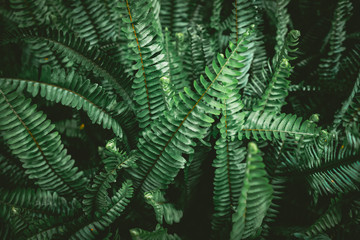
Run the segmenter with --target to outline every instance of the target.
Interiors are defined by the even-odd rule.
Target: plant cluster
[[[360,53],[359,2],[354,0],[234,0],[230,1],[220,0],[0,0],[0,239],[129,239],[138,240],[213,239],[355,239],[360,233],[360,124]]]

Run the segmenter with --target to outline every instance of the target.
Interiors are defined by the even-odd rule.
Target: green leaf
[[[342,56],[342,54],[345,50],[344,42],[346,39],[346,32],[345,27],[347,20],[348,20],[353,8],[352,2],[348,0],[340,0],[338,2],[333,16],[331,29],[329,33],[329,50],[326,57],[321,59],[319,66],[319,76],[321,80],[327,84],[332,84],[334,87],[334,82],[339,71],[340,67],[340,62],[339,60]]]
[[[152,120],[157,120],[165,109],[165,103],[161,93],[160,78],[168,74],[169,69],[169,65],[165,54],[163,37],[161,31],[160,23],[156,18],[155,10],[151,1],[145,0],[127,0],[124,2],[119,2],[118,7],[122,14],[122,19],[124,26],[122,29],[127,39],[127,43],[132,51],[128,54],[127,59],[129,63],[136,61],[132,66],[135,78],[132,85],[134,92],[134,99],[138,104],[136,114],[138,118],[140,128],[144,128],[148,126]]]
[[[89,223],[86,223],[86,225],[81,227],[78,231],[69,237],[70,240],[77,239],[95,239],[98,234],[106,228],[118,218],[124,210],[127,205],[128,205],[133,194],[133,189],[131,181],[127,181],[122,184],[122,186],[110,200],[110,207],[105,211],[98,215],[94,220]]]
[[[171,235],[167,233],[167,229],[163,228],[159,225],[157,225],[155,230],[152,232],[147,231],[139,228],[130,229],[130,233],[132,238],[132,240],[180,240],[181,238],[175,234],[173,235]]]
[[[167,203],[165,198],[160,190],[156,190],[158,191],[147,192],[143,195],[147,203],[151,205],[154,209],[156,217],[156,219],[161,225],[163,222],[163,218],[167,224],[173,224],[173,221],[174,222],[178,223],[183,215],[183,211],[175,209],[174,205],[170,203]]]
[[[45,43],[53,52],[78,64],[87,71],[91,71],[94,75],[102,78],[106,81],[110,83],[113,88],[119,93],[121,98],[133,109],[134,104],[131,97],[131,92],[129,88],[129,80],[121,66],[116,65],[112,58],[109,57],[104,53],[95,47],[91,47],[82,39],[74,36],[76,35],[50,28],[26,28],[14,32],[8,33],[2,42],[4,44],[21,40],[26,41],[30,40],[39,43]]]
[[[121,115],[125,113],[128,107],[123,104],[123,102],[118,102],[104,91],[102,87],[92,83],[74,71],[67,73],[63,70],[54,70],[50,75],[50,72],[43,74],[42,79],[44,81],[38,81],[29,79],[11,78],[0,78],[0,86],[4,88],[13,88],[19,90],[17,91],[25,90],[30,93],[33,97],[39,95],[50,101],[63,104],[63,105],[78,109],[83,109],[88,115],[92,122],[103,126],[103,128],[112,130],[116,136],[123,139],[123,131],[118,120]]]
[[[339,224],[342,218],[342,214],[340,202],[341,198],[337,197],[332,199],[331,198],[331,202],[327,210],[317,219],[315,223],[314,223],[304,231],[305,234],[310,237],[316,236],[316,235],[336,226]]]
[[[11,150],[12,154],[19,158],[23,164],[22,166],[26,169],[26,173],[31,179],[35,179],[35,183],[41,188],[45,190],[55,191],[60,195],[74,196],[76,194],[80,194],[85,190],[84,185],[88,181],[83,176],[83,172],[79,171],[77,167],[74,167],[74,162],[68,154],[61,141],[58,132],[53,131],[54,127],[43,112],[36,110],[36,105],[32,105],[29,99],[27,99],[15,92],[5,92],[0,89],[1,96],[0,101],[0,128],[2,137]]]
[[[307,120],[301,123],[302,118],[296,117],[296,115],[288,114],[283,114],[279,115],[275,113],[269,112],[259,113],[261,112],[251,112],[246,119],[244,124],[239,131],[238,136],[241,141],[245,133],[246,138],[250,139],[252,137],[258,141],[259,139],[258,134],[263,140],[267,140],[278,139],[285,140],[287,136],[292,136],[298,140],[302,138],[307,141],[311,140],[318,136],[320,132],[320,128],[313,123]]]
[[[243,107],[240,98],[240,94],[234,92],[230,98],[223,101],[224,105],[222,112],[222,116],[217,126],[220,132],[220,136],[216,143],[216,158],[212,164],[216,168],[214,180],[214,193],[213,197],[214,203],[214,212],[212,222],[212,228],[215,233],[230,231],[226,228],[231,221],[231,217],[236,207],[241,190],[246,165],[244,161],[246,153],[246,149],[241,142],[236,138],[237,132],[237,127],[244,124],[245,113],[241,111]],[[219,233],[221,238],[227,238],[226,234]]]
[[[5,220],[9,220],[14,214],[19,214],[23,210],[24,210],[34,215],[38,215],[47,218],[43,215],[47,214],[57,216],[74,216],[75,212],[79,209],[80,203],[74,198],[72,202],[68,202],[64,197],[59,197],[57,193],[43,190],[39,189],[25,188],[18,188],[10,190],[6,189],[0,188],[0,202],[1,200],[0,214],[1,218]]]
[[[235,240],[243,239],[251,237],[255,235],[260,227],[270,205],[273,191],[272,187],[269,183],[265,169],[265,166],[260,155],[260,151],[255,143],[251,142],[248,146],[248,154],[246,164],[245,176],[243,182],[244,182],[238,202],[237,212],[233,214],[233,227],[230,235],[230,239]]]
[[[84,0],[86,1],[69,1],[71,5],[70,6],[71,9],[67,16],[73,20],[72,29],[82,38],[89,42],[91,47],[105,41],[116,37],[116,23],[112,22],[111,15],[108,14],[108,10],[106,5],[109,2],[103,1]],[[114,7],[115,3],[111,5]]]
[[[220,65],[214,68],[215,74],[207,74],[208,80],[201,75],[199,84],[194,80],[194,85],[195,91],[185,88],[183,93],[180,92],[174,100],[176,104],[170,112],[164,112],[162,117],[143,132],[143,136],[139,140],[138,146],[141,156],[138,162],[139,167],[132,172],[136,186],[139,186],[142,192],[166,188],[172,181],[177,174],[180,168],[184,168],[185,160],[182,156],[182,153],[192,154],[195,143],[193,139],[201,139],[205,137],[207,130],[211,125],[214,120],[209,115],[212,113],[218,115],[223,105],[217,99],[221,99],[225,100],[231,97],[236,91],[237,82],[232,73],[239,70],[238,63],[243,58],[241,54],[246,50],[242,46],[250,34],[250,30],[242,36],[237,45],[230,44],[230,51],[227,51],[227,59],[218,54],[218,63],[214,60],[213,66]]]

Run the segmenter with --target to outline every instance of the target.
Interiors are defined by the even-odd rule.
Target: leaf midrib
[[[128,0],[126,0],[126,3],[129,16],[133,30],[139,53],[139,55],[142,67],[143,74],[145,87],[146,92],[147,102],[149,114],[150,119],[152,119],[152,116],[150,102],[149,90],[147,84],[146,76],[145,71],[145,67],[143,61],[142,52],[141,54],[141,49],[138,37],[136,32],[134,23],[132,17]]]
[[[8,100],[4,92],[0,89],[0,93],[1,93],[6,102],[9,106],[20,122],[26,130],[36,145],[42,157],[45,161],[47,165],[54,174],[72,191],[70,192],[77,194],[77,191],[64,180],[54,169],[49,162],[44,153],[41,147],[36,139],[30,130],[18,114],[15,110],[14,108]]]
[[[154,161],[154,162],[146,173],[144,177],[139,186],[139,188],[141,188],[151,171],[159,160],[162,154],[165,150],[171,141],[187,119],[192,112],[212,86],[221,74],[222,72],[229,62],[233,55],[236,51],[243,41],[245,37],[243,37],[238,43],[230,55],[226,60],[226,61],[217,74],[213,80],[200,97],[181,122],[175,131],[169,139],[157,157]]]

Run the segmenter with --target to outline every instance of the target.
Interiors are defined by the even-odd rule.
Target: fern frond
[[[177,234],[171,235],[167,233],[167,229],[163,228],[159,225],[157,225],[155,230],[152,232],[147,231],[139,228],[130,229],[130,233],[132,238],[132,240],[179,240],[181,239]]]
[[[120,93],[120,97],[132,107],[134,107],[129,89],[129,81],[122,68],[117,65],[105,54],[95,47],[90,49],[89,44],[82,39],[75,37],[75,35],[61,31],[48,28],[49,29],[39,28],[29,28],[27,29],[23,29],[13,33],[9,33],[2,42],[3,43],[12,42],[20,40],[35,40],[40,43],[46,43],[47,46],[62,57],[67,58],[83,67],[87,71],[91,71],[96,76],[98,76],[110,82],[115,90]]]
[[[121,153],[116,149],[112,149],[109,145],[113,142],[109,141],[103,153],[106,157],[102,159],[105,166],[105,172],[101,172],[96,175],[93,179],[93,183],[88,186],[88,192],[84,196],[83,205],[83,209],[88,216],[93,214],[97,215],[100,214],[108,209],[110,201],[107,190],[111,187],[110,183],[116,182],[117,176],[117,171],[123,168],[135,166],[135,162],[137,158],[136,152],[131,155],[132,156],[127,157],[125,153]]]
[[[324,165],[311,171],[307,177],[307,179],[311,187],[322,194],[333,194],[341,192],[344,193],[353,190],[359,190],[360,185],[360,161],[352,161],[349,163],[342,161],[337,162],[335,166],[328,166]]]
[[[116,142],[115,139],[111,139],[113,140],[108,141],[106,145],[106,148],[101,152],[102,160],[106,172],[113,172],[111,171],[119,170],[123,168],[134,167],[136,166],[136,161],[138,158],[138,151],[134,150],[128,154],[119,150],[116,146]]]
[[[189,42],[185,53],[184,62],[184,68],[190,78],[190,83],[194,81],[194,80],[198,80],[201,74],[204,74],[204,70],[206,65],[205,55],[202,44],[202,31],[200,30],[204,29],[200,26],[193,25],[188,28],[188,34],[187,34],[189,38],[188,41]]]
[[[189,3],[188,1],[180,0],[161,0],[161,5],[160,18],[163,29],[169,29],[173,36],[176,32],[177,33],[185,32],[189,23],[188,24],[189,15],[188,17],[189,7]]]
[[[82,38],[89,42],[90,46],[97,45],[102,42],[115,38],[116,36],[115,26],[113,21],[111,21],[111,16],[107,13],[109,13],[106,8],[106,1],[90,0],[86,0],[78,1],[74,0],[69,2],[70,6],[69,11],[67,17],[71,19],[72,23],[72,29]]]
[[[110,183],[116,182],[117,176],[117,171],[123,168],[132,167],[136,166],[135,163],[138,157],[136,151],[133,151],[131,155],[127,157],[126,153],[120,152],[116,145],[116,139],[112,139],[106,143],[106,149],[104,149],[100,152],[105,156],[102,159],[105,168],[105,172],[101,172],[94,176],[93,183],[88,186],[88,191],[84,196],[83,205],[83,209],[88,216],[93,214],[97,215],[100,214],[108,209],[110,201],[107,190],[111,187]]]
[[[256,13],[256,1],[241,0],[237,0],[233,2],[234,7],[232,13],[232,20],[230,23],[230,31],[231,29],[230,39],[233,43],[237,42],[239,38],[249,27],[253,25],[257,28]],[[251,65],[254,58],[254,54],[256,45],[257,44],[256,39],[256,30],[255,33],[251,35],[248,45],[245,45],[246,48],[248,48],[248,53],[246,54],[246,58],[241,61],[247,68],[245,71],[238,75],[237,78],[239,82],[238,84],[240,89],[244,88],[248,82],[249,74],[246,74],[250,68]]]
[[[286,36],[286,37],[283,44],[272,60],[272,65],[275,70],[282,62],[282,58],[285,58],[292,61],[296,59],[297,58],[296,54],[298,49],[297,46],[299,42],[300,35],[300,31],[296,30],[291,30]]]
[[[297,166],[295,171],[301,171],[297,174],[304,175],[311,188],[322,195],[326,195],[338,193],[342,193],[359,189],[360,177],[360,161],[357,160],[357,152],[340,142],[335,138],[325,137],[322,133],[317,141],[314,145],[306,146],[301,157],[301,161]]]
[[[326,57],[321,60],[319,67],[319,76],[321,80],[326,81],[328,85],[330,80],[334,80],[339,70],[340,64],[340,60],[342,53],[345,49],[343,42],[345,41],[346,35],[345,25],[351,12],[353,8],[351,1],[347,0],[339,0],[335,10],[332,22],[332,26],[330,31],[329,42],[329,50]]]
[[[165,104],[166,104],[166,109],[167,111],[171,110],[174,103],[173,98],[175,93],[174,90],[174,86],[171,81],[170,78],[166,77],[162,77],[161,79],[160,77],[160,83],[162,88],[162,92]]]
[[[15,212],[23,210],[35,214],[33,215],[46,214],[60,216],[73,216],[80,206],[79,202],[75,201],[71,202],[67,202],[65,198],[61,197],[60,198],[56,192],[45,191],[40,189],[24,188],[20,188],[9,190],[0,188],[1,195],[0,200],[1,204],[0,213],[2,219],[6,220],[10,219]]]
[[[116,136],[123,139],[123,132],[122,128],[117,120],[118,116],[122,114],[127,108],[113,98],[108,96],[101,86],[90,83],[90,81],[75,73],[75,71],[71,71],[67,73],[63,70],[54,70],[50,75],[49,71],[40,81],[16,78],[0,78],[0,84],[3,88],[16,89],[20,91],[26,90],[34,97],[40,94],[40,96],[45,98],[50,101],[63,104],[63,105],[78,109],[83,109],[87,114],[92,122],[102,125],[103,128],[112,130]]]
[[[234,42],[234,43],[238,41],[239,37],[252,25],[256,23],[255,20],[255,14],[256,14],[254,1],[242,0],[235,0],[233,4],[234,7],[232,11],[232,20],[230,23],[230,31],[231,29],[230,41]],[[255,35],[251,36],[254,37]]]
[[[161,26],[156,24],[155,14],[152,1],[147,0],[133,1],[125,0],[127,1],[117,4],[123,14],[122,20],[125,25],[122,29],[128,40],[128,44],[131,48],[132,52],[128,57],[128,62],[137,62],[132,66],[132,70],[136,72],[132,87],[134,90],[134,98],[138,105],[136,114],[138,118],[140,128],[144,128],[148,126],[152,120],[158,119],[162,114],[165,109],[165,105],[161,93],[160,78],[166,75],[169,70],[169,64],[166,60],[166,56],[164,53],[164,46],[163,37],[161,31]]]
[[[317,221],[304,231],[305,234],[310,237],[314,236],[327,230],[334,227],[339,224],[342,218],[342,212],[340,204],[340,199],[342,198],[337,197],[332,199],[328,209],[316,220]]]
[[[9,3],[10,7],[13,11],[15,16],[14,20],[17,22],[19,27],[22,28],[24,27],[44,25],[44,24],[49,23],[50,18],[49,14],[48,7],[45,0],[29,0],[31,1],[23,0],[10,0]]]
[[[242,147],[242,142],[236,139],[237,127],[243,125],[244,121],[245,113],[241,112],[243,105],[241,102],[239,93],[234,92],[229,99],[224,100],[224,107],[222,112],[222,116],[218,125],[220,132],[220,137],[217,141],[215,146],[216,152],[216,158],[213,163],[213,166],[216,167],[214,181],[214,193],[213,197],[214,201],[214,212],[212,222],[212,227],[215,232],[220,230],[227,224],[231,222],[231,216],[235,209],[240,193],[246,165],[244,161],[246,153],[245,147]]]
[[[272,140],[273,138],[278,139],[285,140],[287,135],[293,136],[297,139],[303,138],[306,140],[310,140],[319,135],[320,129],[313,123],[307,120],[302,122],[302,117],[298,117],[295,115],[282,113],[281,115],[270,112],[251,112],[246,119],[245,123],[241,129],[240,128],[238,136],[240,140],[245,136],[248,140],[251,137],[258,141],[259,137],[264,140]]]
[[[273,190],[270,184],[265,170],[265,166],[260,155],[260,151],[255,143],[249,143],[248,148],[248,154],[246,164],[245,176],[243,181],[243,185],[238,202],[237,212],[233,214],[233,227],[230,235],[230,239],[233,240],[243,239],[254,236],[261,225],[267,211],[270,205]]]
[[[221,20],[221,16],[220,16],[223,5],[223,0],[215,0],[213,1],[212,14],[210,20],[210,26],[215,29],[218,30],[220,29]]]
[[[165,35],[165,44],[166,54],[167,60],[169,64],[169,79],[173,86],[174,84],[174,89],[176,92],[183,91],[183,88],[190,85],[190,81],[188,79],[188,75],[184,70],[183,62],[182,61],[175,50],[175,46],[173,46],[173,42],[171,40],[170,32],[166,30]]]
[[[52,239],[56,239],[59,235],[61,236],[62,234],[68,230],[65,224],[62,222],[59,223],[59,219],[56,219],[50,218],[51,220],[46,221],[42,222],[41,226],[31,226],[30,224],[29,228],[26,231],[26,238],[30,240],[39,240]]]
[[[185,55],[184,60],[184,68],[190,78],[189,84],[195,80],[198,82],[200,75],[204,74],[204,70],[207,65],[211,70],[211,64],[214,58],[215,58],[214,54],[214,50],[211,42],[209,41],[210,37],[205,31],[205,28],[201,25],[196,25],[192,24],[188,29],[188,41],[189,41]]]
[[[255,10],[256,15],[255,16],[256,33],[256,37],[254,38],[255,46],[254,56],[251,67],[251,78],[253,78],[260,75],[263,67],[264,66],[266,65],[267,60],[265,44],[266,40],[265,39],[264,21],[262,17],[260,17],[264,14],[264,10],[261,1],[254,1],[253,3]]]
[[[0,155],[0,183],[2,186],[2,183],[7,184],[13,184],[19,187],[23,187],[33,183],[30,180],[26,177],[25,170],[19,166],[10,159],[2,155]]]
[[[287,36],[286,40],[283,45],[281,49],[274,57],[272,61],[272,67],[269,67],[270,73],[266,73],[264,68],[263,73],[263,80],[259,80],[255,79],[253,86],[259,85],[262,82],[267,82],[265,79],[269,77],[271,79],[268,86],[264,91],[261,98],[257,104],[253,108],[253,110],[270,111],[280,112],[282,106],[286,103],[285,98],[287,97],[290,83],[287,79],[290,75],[292,71],[292,68],[288,61],[297,58],[291,55],[296,52],[297,48],[295,48],[298,43],[300,32],[296,30],[292,30]],[[258,88],[260,94],[262,91],[262,87]]]
[[[356,116],[356,113],[354,114],[356,107],[360,105],[356,103],[358,98],[359,100],[360,98],[360,72],[359,72],[355,83],[351,93],[350,94],[347,100],[343,103],[342,107],[338,113],[334,116],[334,120],[332,128],[336,130],[341,124],[345,127],[355,120]],[[353,112],[352,114],[352,110],[355,110]],[[353,114],[353,119],[352,117]]]
[[[271,226],[277,219],[280,213],[281,205],[281,199],[285,197],[284,190],[287,179],[283,177],[272,177],[270,180],[271,185],[273,189],[273,191],[271,203],[265,216],[263,222],[261,235],[266,239],[271,231],[272,227]]]
[[[200,179],[200,178],[203,174],[202,167],[201,169],[202,164],[208,157],[209,151],[210,153],[211,148],[207,146],[197,145],[195,149],[193,154],[190,154],[188,160],[185,165],[184,170],[184,178],[185,186],[184,186],[186,194],[186,199],[189,203],[195,192],[197,192]]]
[[[87,223],[86,226],[81,227],[78,231],[68,238],[72,240],[81,239],[96,239],[96,235],[98,235],[100,231],[102,231],[118,218],[129,203],[131,198],[133,194],[133,189],[131,181],[127,181],[122,184],[122,186],[111,199],[110,203],[110,207],[104,212],[98,215],[91,223]]]
[[[163,218],[167,224],[171,224],[179,222],[183,215],[183,214],[182,210],[180,210],[176,209],[174,205],[170,203],[168,203],[160,190],[155,190],[157,191],[147,192],[144,195],[145,201],[153,207],[155,212],[156,218],[159,224],[163,224]]]
[[[265,2],[265,6],[268,12],[268,13],[273,19],[276,25],[276,41],[275,52],[278,53],[280,52],[285,40],[286,33],[288,32],[288,26],[290,21],[290,17],[287,11],[287,5],[289,4],[290,0],[277,0],[273,1],[267,1]]]
[[[252,108],[256,110],[264,108],[266,106],[260,107],[260,106],[268,102],[271,95],[281,94],[280,95],[286,98],[289,87],[289,83],[284,77],[289,76],[292,69],[290,66],[284,68],[288,59],[295,59],[295,57],[289,55],[297,50],[292,48],[297,45],[297,41],[299,36],[299,32],[294,30],[289,33],[285,42],[280,52],[276,54],[272,60],[272,67],[269,61],[261,66],[261,72],[258,68],[256,71],[256,65],[252,70],[253,75],[252,82],[245,87],[244,94],[244,102],[248,109]],[[278,108],[282,106],[281,102],[286,102],[278,96],[277,102],[281,101],[280,102]],[[259,95],[263,99],[259,99],[257,104],[253,104],[253,103]],[[266,83],[270,80],[270,84]],[[283,57],[283,60],[278,58]],[[278,78],[281,80],[277,82]],[[261,47],[260,44],[257,48]],[[274,93],[271,92],[275,89]],[[281,63],[285,64],[285,65],[281,65]],[[276,98],[274,95],[272,98]]]
[[[308,169],[315,168],[321,166],[327,159],[324,162],[324,158],[327,152],[332,154],[337,152],[335,151],[334,150],[334,146],[331,145],[334,141],[331,141],[331,136],[324,130],[322,130],[318,138],[314,140],[312,144],[303,148],[302,156],[303,160],[300,162],[302,163],[297,166],[299,169]],[[333,160],[335,159],[330,159]],[[330,144],[329,143],[330,140]]]
[[[225,54],[226,58],[220,55],[217,56],[217,63],[214,59],[213,64],[214,75],[208,68],[204,69],[208,79],[207,81],[202,75],[199,82],[194,81],[194,87],[195,91],[185,88],[183,93],[180,92],[175,101],[176,104],[170,112],[165,112],[163,117],[144,132],[138,146],[142,159],[139,163],[139,167],[133,173],[136,184],[144,192],[156,189],[165,189],[178,173],[179,169],[184,167],[185,161],[181,153],[193,154],[194,138],[201,139],[206,135],[206,128],[210,127],[214,120],[207,114],[213,114],[218,115],[223,105],[216,100],[219,99],[228,99],[227,95],[235,90],[233,89],[237,82],[234,77],[243,66],[240,62],[243,58],[241,54],[247,49],[242,47],[250,33],[246,32],[240,40],[237,45],[230,44],[231,53],[228,49]]]
[[[96,214],[100,214],[108,209],[110,203],[110,199],[108,195],[107,190],[111,187],[110,184],[116,181],[117,173],[115,170],[110,172],[101,172],[94,177],[92,184],[88,187],[88,191],[84,196],[83,204],[83,208],[84,212],[88,215]]]
[[[360,44],[355,44],[350,50],[346,51],[344,51],[344,55],[341,61],[340,65],[339,76],[345,80],[344,82],[349,80],[353,80],[353,78],[357,76],[359,71],[360,65]]]
[[[212,229],[216,232],[221,230],[222,232],[225,226],[231,222],[231,217],[236,208],[238,199],[240,195],[246,164],[244,161],[246,153],[245,147],[242,147],[242,142],[238,141],[230,142],[230,140],[225,138],[220,138],[216,143],[217,153],[217,157],[213,164],[216,167],[214,181],[214,193],[213,197],[214,201],[214,212],[212,222]]]
[[[290,64],[287,59],[284,58],[279,66],[275,70],[273,74],[270,82],[268,86],[265,90],[262,96],[257,105],[253,107],[253,111],[265,111],[280,112],[282,106],[286,104],[285,98],[287,97],[290,83],[287,79],[290,75],[292,69]]]
[[[204,18],[203,14],[205,10],[203,4],[196,4],[196,2],[194,1],[190,1],[189,6],[189,25],[192,24],[200,24],[203,22]],[[201,2],[203,3],[203,1],[198,1]]]
[[[11,225],[11,230],[13,234],[16,238],[23,237],[24,239],[24,234],[23,234],[29,226],[30,224],[30,222],[28,218],[23,217],[20,215],[16,213],[15,213],[9,221],[10,227]]]
[[[84,190],[84,186],[87,180],[83,177],[83,173],[74,166],[74,162],[71,158],[62,144],[58,132],[53,131],[54,127],[42,112],[36,110],[36,105],[32,105],[30,101],[22,96],[15,92],[5,92],[0,90],[1,95],[0,102],[0,123],[1,135],[11,150],[11,153],[18,157],[22,161],[24,169],[27,169],[26,174],[32,179],[36,179],[35,183],[43,189],[48,190],[55,191],[61,195],[68,195],[81,194]]]

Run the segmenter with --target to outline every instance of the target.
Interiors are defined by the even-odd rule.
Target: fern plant
[[[360,5],[354,0],[315,1],[305,0],[211,0],[95,0],[89,1],[1,0],[0,5],[0,144],[0,239],[233,239],[354,239],[359,235],[360,211],[360,124],[360,55],[358,15]]]

